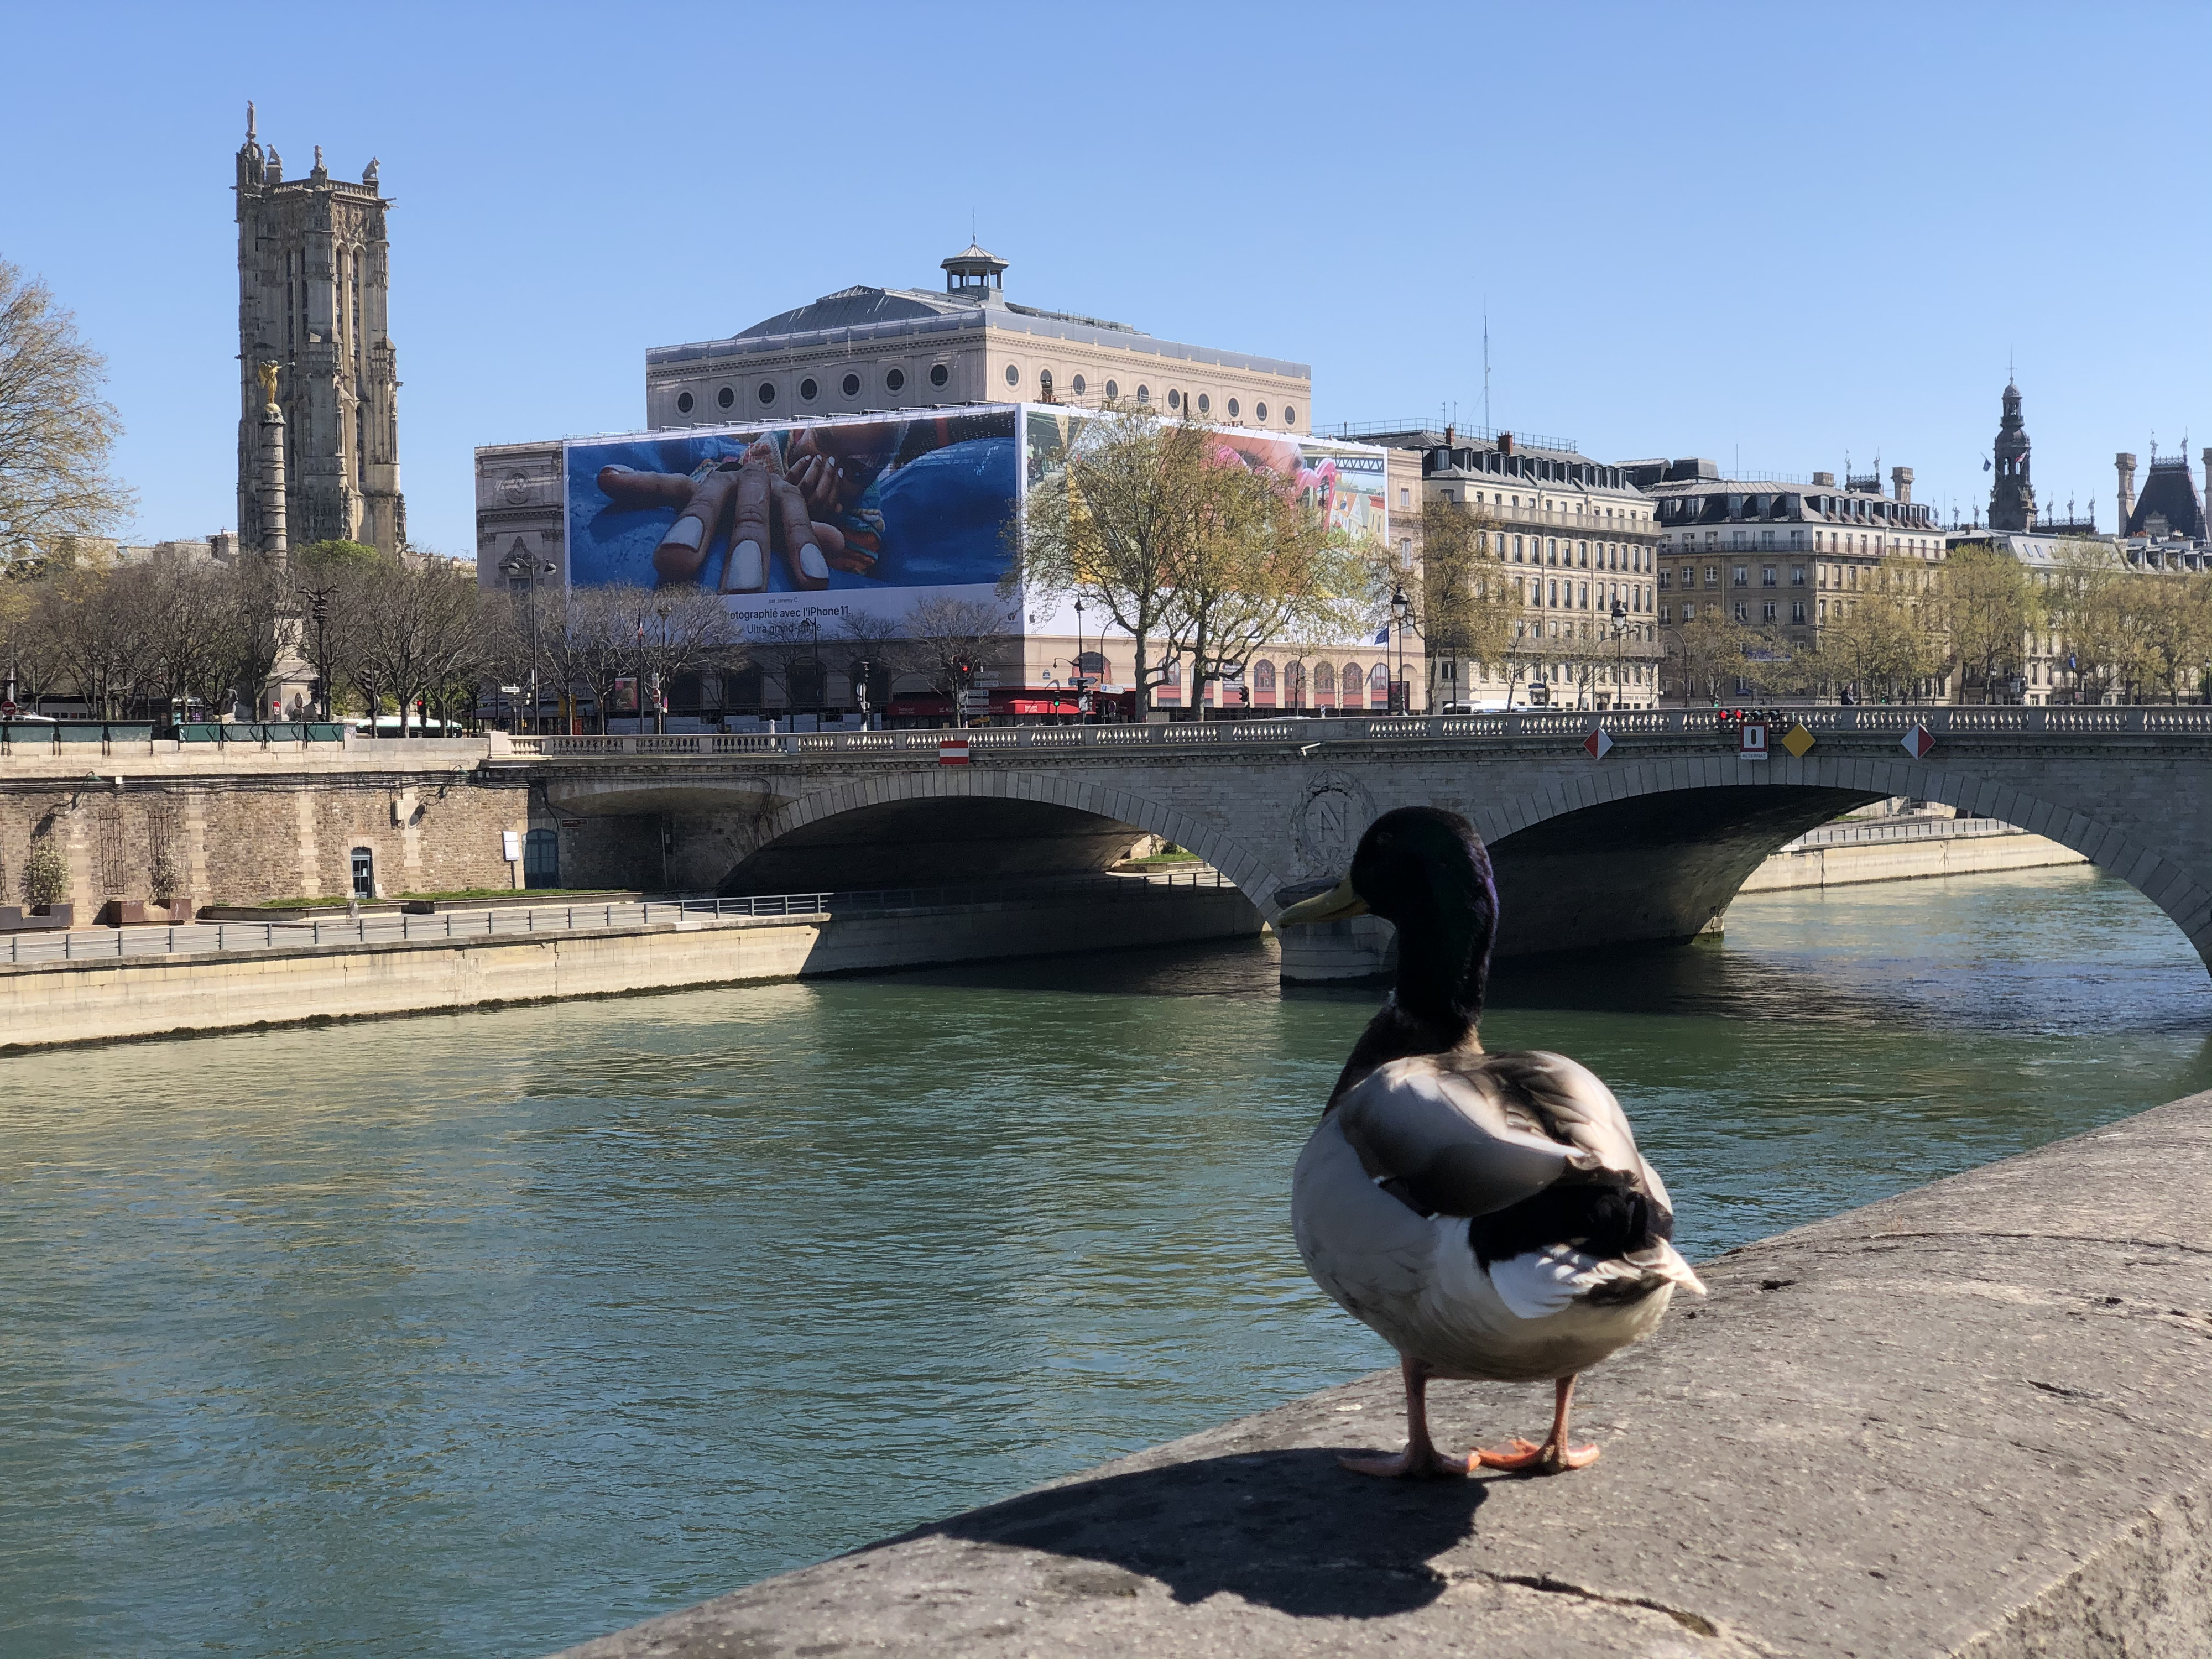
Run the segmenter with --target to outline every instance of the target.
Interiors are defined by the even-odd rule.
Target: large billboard
[[[695,586],[719,593],[749,629],[801,621],[896,623],[923,599],[943,596],[1000,605],[1000,585],[1012,562],[1012,532],[1025,489],[1057,468],[1089,410],[1013,404],[572,441],[562,447],[568,578],[571,586]],[[1373,446],[1223,428],[1213,434],[1224,454],[1297,481],[1332,527],[1380,542],[1389,536],[1384,452]],[[1018,617],[1031,634],[1078,634],[1082,622],[1064,599],[1050,612]]]
[[[896,620],[932,593],[991,599],[1011,561],[1009,528],[1018,509],[1018,409],[1012,405],[571,441],[563,447],[569,582],[574,586],[696,586],[723,594],[734,615],[749,625],[837,617]]]
[[[1220,456],[1295,482],[1331,529],[1345,532],[1355,540],[1388,545],[1387,452],[1380,447],[1298,435],[1220,427],[1211,433]],[[1083,423],[1095,417],[1087,411],[1029,405],[1024,411],[1024,487],[1037,484],[1060,469]],[[1033,629],[1050,633],[1074,633],[1079,620],[1064,599],[1057,613],[1042,614],[1033,610],[1028,619]]]

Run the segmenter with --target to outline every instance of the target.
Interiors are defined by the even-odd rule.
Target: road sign
[[[1739,756],[1741,760],[1763,762],[1769,758],[1768,745],[1769,726],[1765,721],[1746,720],[1740,728]]]
[[[1923,724],[1916,723],[1907,730],[1900,739],[1900,746],[1915,760],[1925,758],[1936,745],[1936,740],[1933,735]]]
[[[1781,740],[1781,744],[1793,757],[1801,758],[1814,746],[1816,740],[1808,728],[1801,722],[1794,725]]]
[[[1615,745],[1608,732],[1601,726],[1592,731],[1584,740],[1583,745],[1593,759],[1602,760]]]
[[[19,706],[12,700],[0,701],[0,719],[11,719],[20,713]]]
[[[967,765],[970,763],[969,740],[963,737],[941,738],[939,744],[939,762],[940,765]]]

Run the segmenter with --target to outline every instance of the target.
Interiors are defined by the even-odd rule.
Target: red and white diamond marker
[[[1593,759],[1602,759],[1615,744],[1605,728],[1600,727],[1592,731],[1582,744]]]
[[[1905,732],[1900,740],[1900,746],[1915,759],[1923,759],[1936,745],[1936,738],[1923,724],[1916,723]]]

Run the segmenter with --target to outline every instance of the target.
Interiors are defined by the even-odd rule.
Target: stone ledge
[[[567,1659],[696,1659],[875,1652],[929,1656],[1449,1654],[1698,1659],[2203,1655],[2212,1638],[2212,1092],[1730,1253],[1705,1269],[1714,1296],[1673,1313],[1661,1335],[1586,1378],[1577,1425],[1607,1455],[1577,1475],[1394,1486],[1340,1471],[1336,1450],[1400,1443],[1395,1374],[1380,1373],[570,1650]],[[1446,1445],[1538,1430],[1547,1414],[1545,1389],[1446,1384],[1433,1392]]]

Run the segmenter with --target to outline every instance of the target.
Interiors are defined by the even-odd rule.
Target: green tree
[[[2016,558],[1992,546],[1970,544],[1953,549],[1944,563],[1932,606],[1938,627],[1948,641],[1949,659],[1960,674],[1960,701],[1998,702],[2002,682],[2024,670],[2026,641],[2033,609],[2028,581]],[[1885,561],[1881,574],[1885,581],[1893,574],[1905,578],[1915,574],[1910,561]]]
[[[1429,501],[1423,504],[1420,564],[1405,582],[1416,626],[1431,657],[1465,661],[1491,670],[1505,670],[1516,653],[1524,608],[1523,598],[1514,589],[1498,550],[1501,543],[1490,514],[1461,501]]]

